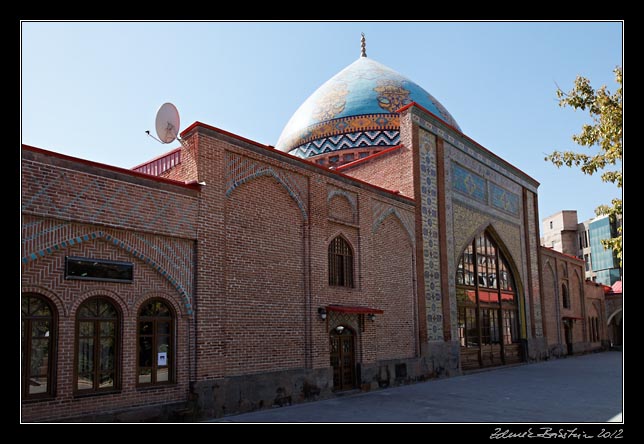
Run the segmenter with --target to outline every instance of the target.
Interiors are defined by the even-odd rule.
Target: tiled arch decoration
[[[336,197],[343,198],[348,202],[351,207],[352,211],[351,220],[348,222],[356,223],[358,214],[357,207],[357,199],[354,193],[351,193],[341,189],[329,188],[327,195],[327,205]]]
[[[304,220],[308,220],[308,208],[307,204],[308,182],[306,177],[280,169],[271,167],[272,166],[238,154],[226,152],[226,196],[229,197],[234,190],[241,185],[259,177],[268,176],[275,178],[284,188],[300,209]]]
[[[409,215],[405,212],[402,212],[392,206],[387,206],[379,202],[374,204],[374,218],[372,228],[372,232],[376,232],[378,228],[388,216],[392,215],[398,219],[408,235],[410,243],[413,247],[415,244],[415,240],[413,228],[414,224],[413,216]]]
[[[21,258],[22,264],[27,265],[45,256],[50,255],[74,245],[86,242],[92,242],[100,239],[124,250],[136,258],[141,260],[153,268],[166,279],[170,282],[180,295],[183,301],[188,314],[192,316],[192,299],[189,290],[188,283],[183,282],[167,269],[165,265],[156,260],[147,253],[143,252],[141,248],[134,247],[127,242],[122,240],[118,237],[100,230],[97,230],[67,238],[34,251],[29,252]],[[158,252],[158,248],[154,248]]]

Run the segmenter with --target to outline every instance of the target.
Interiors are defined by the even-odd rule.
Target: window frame
[[[177,317],[176,311],[171,303],[165,299],[156,297],[148,299],[141,304],[137,313],[136,324],[136,371],[135,375],[136,381],[137,388],[149,388],[176,384],[176,331],[177,325],[176,321]],[[141,311],[150,304],[155,302],[160,302],[167,308],[170,313],[169,323],[170,323],[168,338],[169,346],[169,351],[166,358],[170,360],[168,366],[168,380],[160,382],[156,381],[156,372],[158,369],[158,363],[154,358],[154,353],[153,353],[151,378],[149,383],[141,383],[139,380],[141,366],[140,365],[140,340],[141,336],[140,329],[140,324],[143,318],[149,318],[145,322],[153,322],[152,347],[153,350],[157,349],[157,339],[158,335],[157,324],[157,320],[162,319],[169,319],[158,316],[141,316]]]
[[[564,309],[571,309],[571,305],[570,294],[568,287],[568,285],[566,282],[562,282],[561,284],[562,298],[562,305]]]
[[[32,341],[31,330],[31,322],[40,318],[33,316],[23,317],[21,307],[21,335],[22,333],[21,344],[22,359],[21,366],[21,397],[23,401],[29,401],[48,400],[54,398],[56,394],[56,377],[58,330],[58,312],[56,306],[51,299],[41,294],[32,292],[21,294],[21,300],[26,297],[39,299],[46,304],[50,312],[50,316],[42,319],[50,319],[47,371],[47,389],[44,393],[30,394],[28,389],[30,377]]]
[[[499,245],[488,232],[484,231],[473,238],[465,247],[458,261],[455,279],[458,294],[459,289],[463,290],[465,295],[473,291],[476,297],[473,301],[469,298],[457,301],[459,329],[459,342],[462,348],[478,348],[484,345],[495,344],[507,345],[521,342],[519,325],[520,317],[519,291],[507,256],[501,249]],[[486,300],[481,297],[482,294],[496,294],[497,300]],[[468,310],[474,310],[476,316],[473,326],[470,317],[466,314]],[[471,327],[478,332],[478,338],[471,337]],[[466,279],[467,275],[473,275],[474,279]],[[514,297],[508,299],[509,294]]]
[[[105,282],[124,283],[131,284],[134,280],[134,263],[131,262],[117,261],[84,257],[70,256],[65,256],[65,280],[79,280]],[[87,264],[92,263],[97,266],[115,266],[126,267],[129,277],[125,278],[115,278],[92,276],[84,276],[71,274],[71,270],[73,262],[82,262]]]
[[[343,235],[338,235],[332,239],[328,246],[328,285],[336,287],[355,288],[355,252],[350,242]],[[347,252],[337,251],[346,249]]]
[[[88,297],[77,307],[75,315],[74,356],[73,383],[72,381],[74,397],[79,397],[92,396],[104,394],[117,393],[121,391],[122,356],[121,354],[122,328],[123,316],[120,306],[115,300],[108,296],[102,295]],[[107,301],[114,309],[117,317],[113,320],[114,324],[114,383],[112,387],[101,388],[96,384],[100,384],[100,359],[96,359],[101,337],[100,330],[100,323],[113,318],[102,318],[98,317],[92,318],[85,318],[92,321],[94,325],[93,334],[93,375],[94,377],[92,389],[78,389],[79,371],[78,367],[79,363],[80,339],[80,310],[85,304],[101,299]]]

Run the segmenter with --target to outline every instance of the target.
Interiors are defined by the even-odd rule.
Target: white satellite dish
[[[160,141],[166,144],[174,141],[178,136],[180,125],[180,117],[177,108],[171,103],[164,103],[159,109],[156,116],[156,132]]]

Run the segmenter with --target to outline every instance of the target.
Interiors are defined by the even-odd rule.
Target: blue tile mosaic
[[[452,163],[452,185],[455,190],[472,198],[483,203],[487,203],[487,199],[486,182],[484,178],[466,169],[455,163]]]
[[[491,182],[490,183],[491,205],[495,207],[508,212],[514,215],[519,215],[519,204],[520,200],[518,195],[502,188]]]

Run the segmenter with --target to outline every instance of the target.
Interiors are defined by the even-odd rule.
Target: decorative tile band
[[[420,151],[419,155],[420,165],[421,198],[420,202],[421,210],[423,255],[428,341],[440,341],[444,340],[442,305],[442,292],[440,276],[440,265],[438,211],[436,140],[434,135],[421,129],[419,133]]]
[[[521,185],[534,192],[538,192],[535,186],[511,171],[498,165],[497,163],[477,150],[457,139],[452,135],[451,131],[446,131],[414,113],[412,113],[412,121],[428,131],[440,137],[446,142],[457,148],[462,152],[475,159],[490,168],[496,173],[504,175],[516,183]]]
[[[97,239],[102,239],[107,242],[126,251],[131,255],[145,262],[153,268],[172,284],[182,297],[188,314],[192,315],[191,297],[189,293],[174,275],[166,270],[165,267],[160,264],[152,258],[123,241],[118,238],[106,233],[102,231],[94,231],[89,233],[69,238],[35,251],[29,252],[21,258],[22,265],[26,265],[32,263],[38,259],[62,250],[74,245],[93,241]]]
[[[486,183],[485,179],[453,162],[452,164],[452,185],[455,190],[472,198],[481,202],[487,203],[487,196]]]
[[[372,131],[356,132],[331,136],[308,142],[289,151],[289,154],[302,158],[307,158],[322,154],[347,149],[352,149],[364,147],[389,147],[398,145],[400,140],[400,133],[396,130],[388,130],[384,131]]]
[[[516,216],[520,215],[519,214],[520,199],[519,196],[491,182],[489,182],[490,188],[491,205],[495,207],[508,212]]]
[[[399,131],[400,126],[399,115],[395,114],[384,113],[382,114],[368,114],[343,117],[325,121],[305,128],[292,135],[277,148],[286,152],[290,151],[295,147],[301,146],[311,141],[348,133],[371,131]]]

